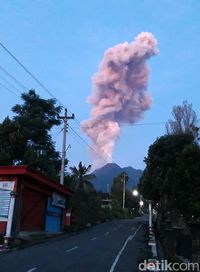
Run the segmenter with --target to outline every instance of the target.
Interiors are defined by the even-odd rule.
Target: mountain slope
[[[95,170],[93,173],[96,177],[93,181],[93,183],[97,191],[107,192],[111,190],[113,179],[113,178],[118,176],[120,173],[125,172],[128,174],[129,178],[129,180],[127,186],[128,189],[132,189],[138,183],[139,179],[142,174],[142,170],[138,170],[131,167],[128,167],[122,168],[118,165],[113,163],[109,163],[107,164],[101,168]]]

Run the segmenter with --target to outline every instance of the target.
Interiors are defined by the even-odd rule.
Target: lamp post
[[[134,189],[132,193],[134,195],[132,196],[138,197],[139,195],[139,213],[142,214],[142,208],[144,205],[144,201],[142,199],[142,195],[140,194],[139,193],[137,189]]]
[[[123,173],[123,193],[122,200],[123,198],[122,203],[122,208],[125,209],[125,201],[126,187],[126,175],[127,174]]]
[[[150,199],[149,201],[149,206],[148,204],[149,210],[149,229],[152,229],[152,204]]]

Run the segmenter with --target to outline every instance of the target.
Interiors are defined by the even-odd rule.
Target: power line
[[[0,83],[0,87],[1,85],[2,87],[10,92],[16,96],[19,97],[19,95],[15,93],[15,92],[8,88],[6,87],[8,86],[3,85],[5,84]]]
[[[69,126],[69,127],[73,133],[83,141],[92,151],[99,154],[97,151],[98,150],[96,150],[85,140],[73,129],[76,128],[80,128],[80,126],[78,127],[73,127]],[[158,125],[162,124],[162,125],[166,123],[164,122],[150,122],[148,123],[131,124],[122,124],[119,126],[138,126],[153,125]],[[105,155],[111,159],[113,163],[115,163],[111,156],[105,152],[104,153]],[[87,128],[87,126],[83,126],[82,128]],[[109,127],[113,127],[111,126],[113,125],[109,126]]]
[[[61,101],[57,99],[49,89],[33,74],[18,58],[5,46],[0,42],[0,46],[18,63],[25,71],[26,72],[35,80],[38,84],[39,85],[53,98],[62,106],[65,107]],[[76,135],[83,141],[96,153],[97,151],[94,150],[82,137],[69,126]],[[80,122],[76,117],[76,121],[80,124]],[[13,93],[15,92],[13,92],[7,88],[5,88]],[[106,155],[110,157],[108,154]],[[71,113],[70,110],[69,112]]]
[[[55,99],[62,105],[62,104],[53,94],[37,77],[27,68],[25,66],[12,52],[11,54],[11,51],[5,46],[0,42],[0,46],[17,62],[33,79],[44,89],[47,93]]]
[[[96,152],[87,142],[87,141],[82,138],[69,124],[68,126],[75,135],[83,141],[81,142],[83,142],[88,146],[95,152]]]
[[[5,78],[4,77],[0,75],[0,78],[4,80],[8,85],[14,89],[19,93],[21,94],[22,93],[18,90],[20,89],[18,89]]]
[[[26,91],[29,89],[22,83],[18,80],[11,74],[5,69],[0,65],[0,69],[8,76],[20,86]]]
[[[99,155],[100,155],[98,151],[94,148],[84,139],[70,126],[68,124],[68,127],[72,130],[74,134],[82,140],[91,150]],[[115,163],[113,159],[109,154],[104,151],[102,152],[114,163]]]
[[[0,42],[0,46],[18,63],[19,66],[23,68],[23,70],[29,74],[43,89],[53,98],[62,106],[65,107],[65,106],[60,100],[56,98],[50,90],[34,75],[19,59],[5,46]],[[2,67],[0,65],[0,69],[14,80],[24,88],[26,89],[26,87],[22,84],[9,73]],[[76,118],[74,118],[76,122],[80,125],[80,121]],[[72,113],[69,109],[70,114],[72,114]]]
[[[73,135],[75,134],[71,133],[72,132],[68,130],[68,134],[75,139],[77,143],[79,143],[82,147],[83,145],[84,144],[80,141],[79,141],[77,137]],[[85,145],[84,146],[85,148]]]
[[[135,126],[139,126],[154,125],[162,125],[166,123],[167,122],[151,122],[147,123],[143,123],[129,124],[120,124],[120,127],[124,127]],[[76,127],[72,127],[73,129],[86,128],[90,128],[90,126],[81,126]],[[115,127],[115,125],[106,125],[106,127]],[[102,127],[100,126],[104,127],[104,125],[98,125],[98,127]]]
[[[59,99],[55,97],[55,96],[41,81],[26,67],[12,52],[4,45],[0,42],[0,46],[17,62],[33,79],[53,98],[63,107],[67,108]],[[80,125],[80,121],[76,118],[75,119]],[[69,110],[68,110],[71,115],[73,113]]]
[[[56,98],[53,94],[38,78],[27,68],[26,67],[12,52],[5,46],[0,42],[0,46],[18,63],[35,81],[53,98],[57,101],[58,101],[61,106],[64,106],[62,102]],[[76,132],[74,131],[72,127],[70,127],[76,135],[90,147],[95,152],[97,152]],[[132,126],[147,125],[159,124],[157,123],[147,123],[145,124],[132,124]],[[76,117],[76,122],[77,120],[79,125],[80,123],[80,122]],[[16,94],[4,86],[7,89],[16,95]],[[120,126],[124,126],[126,125],[122,125]],[[110,157],[108,154],[106,155]],[[131,126],[131,124],[128,125]],[[71,113],[70,110],[69,112]],[[162,123],[163,125],[163,122]]]
[[[54,134],[54,138],[57,138],[63,130],[63,128],[61,129],[59,128],[58,127],[59,131],[55,136]]]

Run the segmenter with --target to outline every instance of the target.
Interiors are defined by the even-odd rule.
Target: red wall
[[[46,205],[46,197],[44,194],[29,188],[25,187],[23,188],[22,199],[22,206],[21,221],[21,225],[20,230],[23,231],[40,231],[44,230],[44,224]]]
[[[5,234],[6,230],[7,222],[0,222],[0,234]]]

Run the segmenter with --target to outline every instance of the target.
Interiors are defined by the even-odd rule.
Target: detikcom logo
[[[155,259],[148,259],[150,260],[145,260],[144,262],[139,264],[138,269],[139,267],[139,271],[200,271],[200,264],[198,263],[173,263],[166,261],[168,260],[163,260],[159,261]]]

